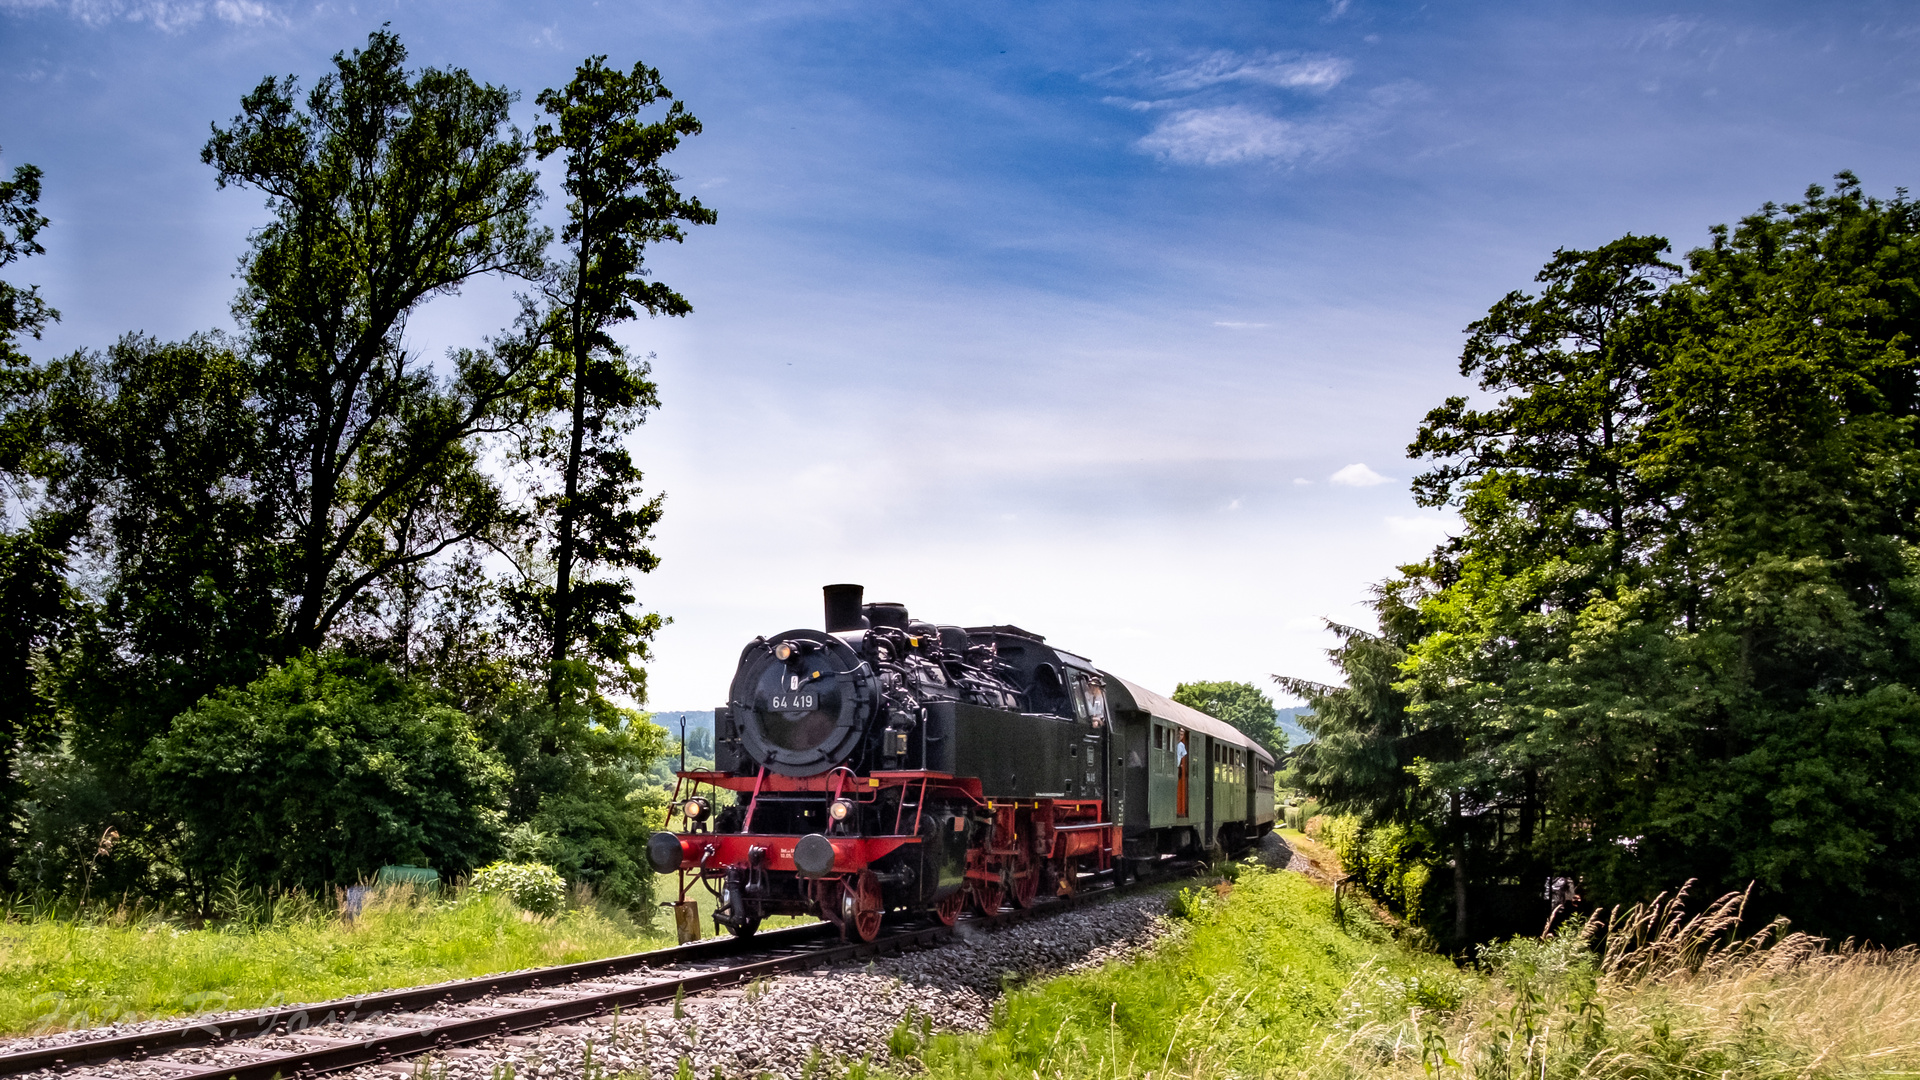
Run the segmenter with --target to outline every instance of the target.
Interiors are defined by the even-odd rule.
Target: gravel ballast
[[[621,1019],[617,1039],[608,1025],[557,1029],[480,1046],[433,1066],[432,1080],[475,1080],[493,1080],[504,1061],[512,1060],[519,1079],[584,1080],[587,1041],[594,1040],[594,1067],[608,1074],[629,1073],[665,1080],[676,1075],[683,1057],[691,1063],[695,1077],[707,1080],[717,1067],[728,1078],[769,1076],[798,1080],[816,1047],[824,1060],[889,1060],[888,1039],[903,1020],[938,1031],[985,1031],[994,1001],[1010,982],[1090,968],[1153,948],[1173,930],[1162,893],[1147,892],[991,932],[972,932],[941,948],[779,977],[754,987],[686,999],[680,1020],[669,1005],[651,1007]],[[367,1068],[352,1074],[356,1080],[393,1080],[393,1073]]]

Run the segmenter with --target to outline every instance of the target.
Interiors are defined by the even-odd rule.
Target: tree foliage
[[[47,366],[49,385],[36,412],[53,452],[43,470],[49,510],[85,523],[84,546],[101,572],[64,663],[54,673],[63,701],[88,722],[73,734],[78,750],[110,774],[123,776],[150,739],[165,731],[172,717],[221,687],[246,684],[262,673],[278,647],[280,578],[285,556],[274,540],[273,502],[267,497],[260,417],[249,407],[258,368],[220,335],[202,334],[174,344],[130,334],[102,353],[79,352]]]
[[[1461,534],[1381,590],[1381,637],[1352,634],[1334,654],[1350,681],[1315,698],[1319,740],[1302,769],[1307,782],[1378,821],[1422,824],[1477,883],[1575,876],[1590,901],[1632,900],[1696,876],[1716,887],[1758,883],[1761,905],[1821,931],[1903,941],[1920,937],[1920,835],[1920,651],[1920,439],[1915,371],[1920,324],[1920,208],[1904,196],[1871,198],[1848,173],[1830,191],[1815,186],[1800,203],[1767,206],[1688,254],[1684,274],[1661,258],[1666,242],[1633,235],[1591,252],[1558,251],[1541,274],[1539,295],[1511,294],[1471,327],[1460,369],[1497,400],[1476,409],[1456,397],[1430,413],[1409,451],[1433,463],[1414,487],[1427,502],[1458,507]]]

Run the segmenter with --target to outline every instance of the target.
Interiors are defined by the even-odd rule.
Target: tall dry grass
[[[1920,952],[1838,945],[1794,931],[1781,919],[1749,935],[1739,933],[1748,895],[1732,893],[1689,915],[1685,888],[1644,905],[1614,910],[1536,941],[1518,940],[1483,952],[1484,975],[1452,1007],[1422,1007],[1357,978],[1348,988],[1341,1020],[1322,1044],[1318,1063],[1299,1074],[1317,1080],[1343,1080],[1347,1077],[1472,1077],[1478,1080],[1693,1080],[1701,1078],[1812,1078],[1887,1077],[1920,1072]]]

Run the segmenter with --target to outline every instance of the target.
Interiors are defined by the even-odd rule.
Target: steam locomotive
[[[751,936],[768,914],[811,915],[827,919],[848,938],[872,940],[891,909],[929,913],[951,926],[967,906],[986,913],[1076,891],[1091,874],[1133,875],[1158,860],[1186,855],[1238,855],[1274,826],[1274,762],[1269,753],[1231,726],[1094,667],[1091,662],[1012,625],[961,627],[916,621],[900,603],[865,603],[860,585],[825,586],[825,630],[799,629],[752,640],[742,652],[726,705],[715,710],[715,768],[681,772],[666,830],[649,838],[648,861],[661,874],[677,873],[680,903],[701,886],[715,897],[713,920],[737,936]]]

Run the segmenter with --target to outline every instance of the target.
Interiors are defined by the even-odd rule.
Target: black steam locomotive
[[[669,820],[680,828],[652,836],[648,858],[659,873],[678,872],[680,901],[701,884],[717,897],[714,919],[738,936],[751,935],[766,914],[817,915],[859,940],[872,940],[889,909],[928,911],[950,925],[968,904],[985,913],[1075,891],[1084,875],[1116,871],[1127,876],[1152,861],[1184,854],[1240,853],[1274,825],[1273,759],[1232,726],[1097,669],[1087,660],[1013,626],[956,627],[918,622],[899,603],[864,604],[861,585],[827,585],[825,630],[795,630],[753,641],[743,650],[726,705],[715,712],[715,769],[682,772]]]

